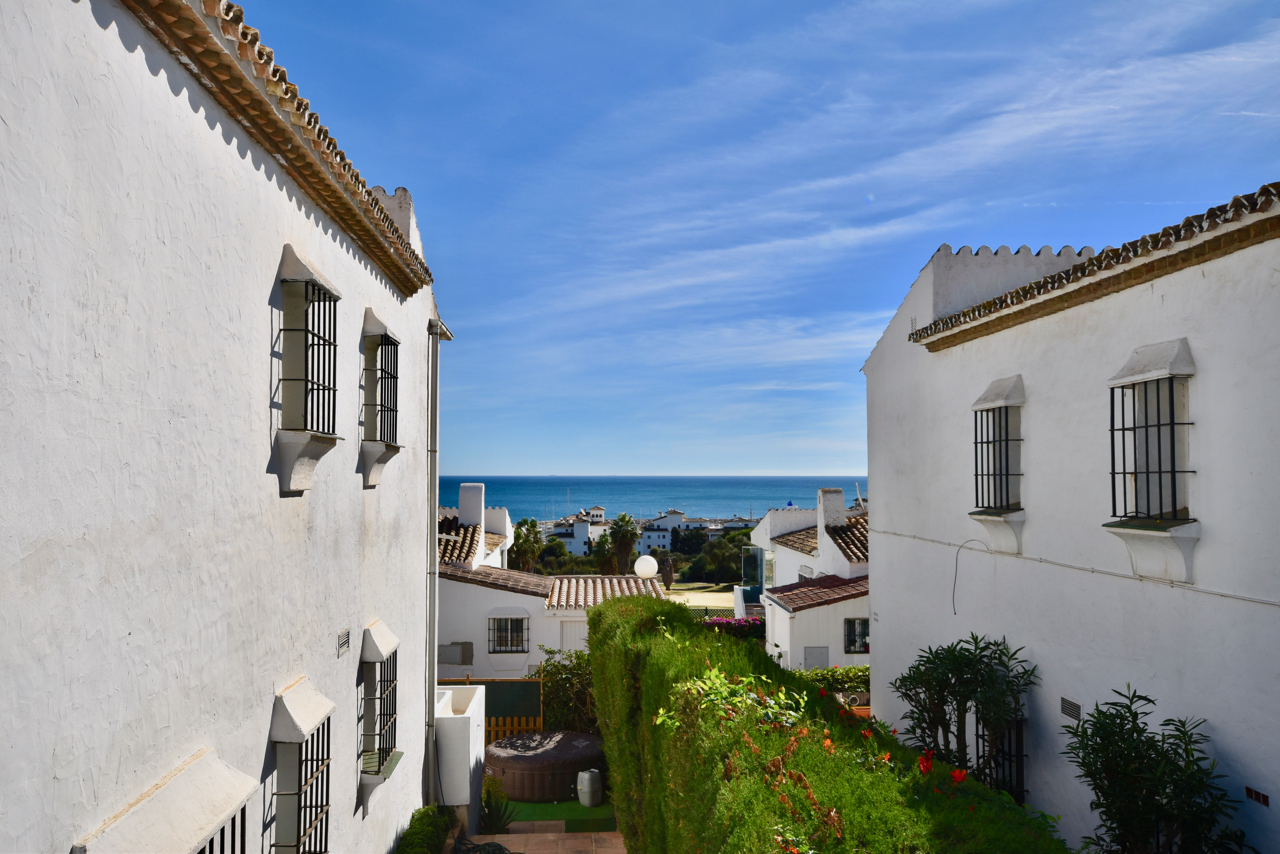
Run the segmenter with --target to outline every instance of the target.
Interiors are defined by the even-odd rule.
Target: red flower
[[[827,696],[827,692],[824,688],[820,688],[819,693],[819,697],[823,697]]]
[[[966,779],[967,773],[965,769],[959,769],[951,772],[951,777],[954,784],[958,786],[960,784]]]
[[[891,730],[891,734],[895,736],[897,735],[898,731],[895,727]]]
[[[918,762],[922,775],[926,776],[931,773],[932,769],[934,750],[927,750],[923,756],[919,757]]]
[[[864,738],[869,739],[872,737],[872,730],[862,730],[861,733]]]

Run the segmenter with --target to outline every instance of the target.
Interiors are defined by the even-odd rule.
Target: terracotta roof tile
[[[124,4],[160,42],[283,169],[326,214],[332,217],[403,293],[410,296],[433,282],[430,270],[333,137],[275,59],[273,51],[261,43],[259,31],[245,24],[243,8],[225,0],[123,0]]]
[[[479,538],[479,525],[460,526],[458,516],[441,516],[438,528],[440,536],[438,547],[440,561],[464,563],[473,559],[476,555]],[[456,536],[461,539],[451,539]]]
[[[485,542],[486,552],[491,552],[498,549],[506,540],[506,537],[501,534],[493,533],[485,531]]]
[[[864,515],[848,517],[846,526],[827,526],[827,532],[849,562],[867,562],[869,553],[868,544],[868,517]]]
[[[620,596],[638,595],[664,599],[665,595],[657,579],[644,579],[632,575],[628,576],[557,576],[553,578],[554,585],[546,603],[547,609],[586,609],[608,599]]]
[[[802,529],[771,538],[771,542],[795,551],[810,555],[816,554],[818,546],[817,528],[813,527]]]
[[[865,596],[869,594],[869,578],[865,576],[854,578],[828,575],[766,590],[765,595],[777,601],[790,611],[795,612],[836,603]]]
[[[1238,221],[1247,216],[1271,211],[1280,197],[1280,182],[1263,185],[1256,193],[1236,197],[1229,203],[1211,208],[1204,213],[1188,217],[1181,222],[1117,247],[1107,249],[1082,262],[984,302],[934,321],[909,333],[908,340],[918,343],[962,325],[969,324],[1040,297],[1067,296],[1059,292],[1080,281],[1125,265],[1142,266],[1140,259]],[[1218,249],[1224,253],[1275,237],[1280,216],[1273,214],[1269,221],[1242,227],[1254,234],[1227,235]],[[1130,286],[1142,283],[1178,267],[1161,260],[1148,276],[1132,276]],[[1107,293],[1120,289],[1121,285],[1108,285]],[[1191,255],[1188,262],[1198,263],[1198,255]],[[1106,276],[1109,281],[1120,272]],[[1210,253],[1197,253],[1201,257]],[[1206,247],[1194,247],[1197,251]]]
[[[536,596],[544,599],[552,592],[553,578],[537,574],[483,566],[471,569],[451,564],[442,563],[439,568],[440,577],[459,582],[500,590]]]

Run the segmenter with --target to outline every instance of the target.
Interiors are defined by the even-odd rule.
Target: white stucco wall
[[[950,642],[973,632],[1007,639],[1041,670],[1042,685],[1030,694],[1028,788],[1031,805],[1063,817],[1062,831],[1071,842],[1097,825],[1088,808],[1089,793],[1064,757],[1060,696],[1091,707],[1127,684],[1159,700],[1155,717],[1203,717],[1229,793],[1241,801],[1239,823],[1263,850],[1280,838],[1278,813],[1244,800],[1244,786],[1280,793],[1280,736],[1273,725],[1280,702],[1280,590],[1273,509],[1280,498],[1280,398],[1280,348],[1272,326],[1280,311],[1280,242],[1272,241],[934,354],[907,340],[913,318],[921,326],[933,318],[932,269],[925,269],[867,362],[869,478],[877,490],[870,545],[877,620],[872,625],[873,712],[895,722],[904,708],[887,686],[926,645]],[[1187,337],[1198,370],[1190,382],[1190,507],[1203,532],[1194,553],[1194,585],[1180,586],[1136,579],[1123,544],[1102,528],[1110,513],[1108,379],[1122,367],[1135,347]],[[961,551],[954,617],[952,587],[958,544],[986,533],[966,515],[973,505],[972,403],[993,380],[1015,374],[1024,377],[1022,502],[1026,513],[1021,556],[992,556],[976,550]]]
[[[775,657],[781,652],[780,664],[789,669],[804,669],[806,647],[828,647],[828,666],[867,666],[870,662],[870,656],[865,654],[845,654],[844,649],[844,619],[870,618],[869,598],[865,596],[820,607],[789,613],[766,597],[761,597],[766,613],[766,650]]]
[[[1,651],[4,774],[0,774],[0,851],[63,851],[203,746],[263,785],[249,802],[252,848],[265,850],[274,758],[267,739],[275,691],[303,675],[333,701],[332,851],[385,851],[421,800],[427,491],[427,327],[434,305],[427,290],[407,300],[115,0],[58,1],[0,6],[0,281],[0,432],[0,471],[0,618],[10,638]],[[282,499],[273,465],[279,315],[275,275],[286,242],[308,255],[340,291],[338,431],[346,440],[319,463],[311,491]],[[406,755],[391,780],[377,790],[367,818],[356,809],[359,645],[362,627],[378,617],[399,636],[399,747]],[[372,307],[400,338],[400,454],[389,462],[377,489],[364,490],[358,469],[361,361],[357,344],[365,307]],[[354,649],[338,659],[337,634],[349,628]]]
[[[473,665],[440,664],[440,678],[461,678],[469,674],[474,678],[518,678],[527,675],[529,667],[540,663],[544,658],[538,646],[558,648],[560,644],[559,620],[547,614],[544,597],[517,593],[441,578],[440,583],[440,625],[439,638],[441,644],[469,642],[473,644]],[[490,616],[516,616],[517,608],[530,618],[530,651],[526,654],[507,653],[491,655],[488,650],[488,620]]]

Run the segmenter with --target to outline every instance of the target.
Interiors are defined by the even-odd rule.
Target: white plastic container
[[[601,805],[603,797],[601,774],[596,768],[579,772],[577,780],[577,791],[580,804],[585,807],[595,807]]]

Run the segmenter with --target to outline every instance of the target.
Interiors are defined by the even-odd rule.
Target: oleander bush
[[[966,778],[966,774],[903,745],[887,726],[844,716],[835,699],[797,673],[783,670],[755,643],[706,630],[681,604],[640,597],[607,600],[589,611],[591,656],[597,712],[610,770],[612,799],[628,852],[635,854],[713,854],[735,852],[856,852],[870,854],[1066,854],[1066,846],[1054,837],[1052,820]]]
[[[416,810],[412,815],[409,827],[402,833],[396,848],[396,854],[442,854],[448,835],[457,820],[453,810],[447,806],[431,805]]]

